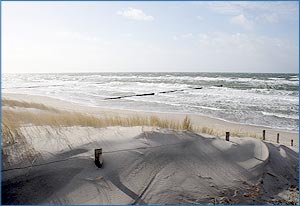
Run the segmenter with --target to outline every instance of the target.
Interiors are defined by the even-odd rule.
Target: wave
[[[275,113],[265,112],[261,112],[262,114],[268,116],[272,116],[280,118],[284,118],[289,119],[299,120],[299,116],[297,115],[291,115],[285,114]]]
[[[194,76],[177,76],[171,75],[157,76],[153,76],[131,75],[133,74],[127,75],[103,75],[99,74],[91,77],[90,75],[86,76],[82,75],[79,79],[77,78],[78,81],[86,80],[88,76],[89,81],[90,80],[95,80],[99,81],[99,79],[115,81],[117,80],[122,82],[131,80],[135,82],[145,82],[145,81],[149,82],[153,81],[153,83],[157,83],[157,81],[167,81],[162,83],[168,83],[166,82],[171,81],[170,83],[186,81],[192,82],[196,81],[215,82],[221,82],[219,81],[228,82],[251,83],[260,83],[279,84],[277,83],[284,84],[289,84],[293,85],[298,84],[294,82],[296,81],[291,81],[281,77],[270,77],[267,79],[258,79],[255,77],[249,78],[251,77],[216,77]]]
[[[3,82],[3,88],[6,92],[44,95],[85,104],[126,109],[136,109],[158,111],[167,111],[201,113],[216,118],[225,116],[225,119],[238,121],[241,123],[251,123],[256,122],[265,126],[292,128],[297,128],[299,98],[298,100],[298,82],[288,78],[298,78],[298,76],[280,75],[270,75],[266,74],[259,76],[235,74],[214,75],[182,74],[119,74],[115,73],[113,74],[55,74],[5,75]],[[104,99],[116,96],[131,96],[135,94],[149,94],[155,93],[155,95],[143,96],[127,97],[121,100],[109,100],[105,101]],[[224,87],[218,87],[215,85],[221,85]],[[166,92],[175,90],[178,92]],[[192,89],[198,87],[203,89]],[[241,110],[244,114],[240,114]]]
[[[193,107],[205,109],[216,111],[222,111],[223,109],[218,108],[214,107],[200,106],[194,105],[190,105]]]
[[[279,77],[271,77],[267,79],[271,80],[285,80],[285,78]]]

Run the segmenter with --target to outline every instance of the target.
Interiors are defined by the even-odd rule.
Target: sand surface
[[[251,138],[233,138],[228,142],[218,138],[208,138],[189,132],[177,132],[168,130],[145,127],[134,127],[130,128],[114,127],[104,129],[77,127],[60,128],[59,130],[48,127],[25,127],[21,129],[26,139],[20,146],[14,145],[14,152],[9,157],[3,168],[3,201],[7,204],[33,204],[37,203],[66,204],[147,204],[186,203],[262,203],[271,200],[272,194],[265,191],[269,186],[277,193],[289,188],[292,184],[297,185],[297,154],[284,146],[267,145],[259,140]],[[104,167],[100,169],[96,167],[94,161],[94,148],[103,148]],[[276,162],[270,164],[270,156],[276,155]],[[271,168],[278,163],[284,170],[276,168]],[[4,153],[10,149],[5,147]]]
[[[3,204],[33,204],[40,203],[77,204],[99,204],[188,203],[263,203],[275,200],[296,201],[295,191],[291,191],[298,183],[298,164],[297,153],[285,146],[266,143],[254,138],[232,138],[229,142],[219,138],[208,138],[191,132],[175,131],[146,127],[134,127],[130,128],[114,127],[104,129],[85,127],[69,127],[57,129],[50,127],[22,127],[22,132],[25,138],[23,142],[3,148],[4,158],[2,176],[2,190]],[[104,163],[103,168],[97,168],[94,163],[94,148],[103,148],[103,155]],[[285,191],[283,197],[278,196]]]
[[[27,125],[21,128],[22,135],[17,139],[15,143],[2,146],[2,203],[7,204],[40,204],[44,203],[61,204],[134,204],[211,203],[255,204],[272,203],[298,203],[298,158],[297,147],[291,147],[280,144],[276,144],[249,137],[238,138],[232,136],[229,141],[225,141],[223,137],[212,137],[185,131],[178,131],[149,127],[115,127],[103,128],[81,127],[62,127],[38,126]],[[110,115],[114,111],[95,108],[90,108],[53,99],[35,96],[17,95],[10,95],[10,97],[19,98],[28,101],[40,102],[57,108],[101,115]],[[95,148],[103,148],[104,168],[97,168],[94,162],[94,152]],[[127,115],[131,112],[123,111],[122,115]]]

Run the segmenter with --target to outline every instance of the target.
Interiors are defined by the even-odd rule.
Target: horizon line
[[[158,72],[140,71],[103,71],[99,72],[91,71],[79,71],[75,72],[0,72],[3,74],[72,74],[76,73],[80,74],[85,73],[124,73],[239,73],[258,74],[299,74],[299,72],[241,72],[225,71],[227,72],[216,71],[210,72],[212,71],[166,71]]]

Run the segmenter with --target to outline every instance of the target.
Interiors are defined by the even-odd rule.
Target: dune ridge
[[[296,185],[297,175],[296,171],[297,159],[294,152],[286,147],[266,144],[257,139],[249,138],[231,138],[230,142],[214,137],[204,137],[195,133],[186,131],[178,131],[148,127],[115,127],[103,128],[81,127],[66,127],[56,128],[44,126],[31,126],[21,128],[25,143],[14,146],[14,154],[23,154],[7,161],[3,169],[11,169],[3,172],[3,203],[10,204],[33,204],[37,203],[82,204],[137,204],[150,203],[154,204],[173,203],[258,203],[273,202],[271,196],[282,191],[289,190],[291,185],[284,185],[288,181]],[[103,148],[104,167],[100,169],[94,165],[93,158],[95,148]],[[276,164],[283,165],[282,160],[289,161],[285,166],[289,173],[285,173],[285,178],[277,171],[271,170],[274,165],[270,160],[275,154],[277,159]],[[274,179],[278,174],[281,179],[275,184],[284,188],[274,190]],[[278,155],[278,148],[285,152],[286,156]],[[281,202],[296,201],[285,198],[279,198]],[[24,168],[14,169],[16,165],[20,166],[21,161]],[[11,150],[7,147],[4,153]],[[268,192],[271,187],[272,193]]]

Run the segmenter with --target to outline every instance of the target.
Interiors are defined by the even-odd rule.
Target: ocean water
[[[7,93],[18,93],[42,95],[57,98],[90,106],[123,109],[147,111],[168,112],[199,114],[234,122],[252,125],[257,125],[294,131],[298,131],[299,114],[298,112],[299,102],[298,89],[299,81],[298,74],[266,74],[244,73],[79,73],[60,74],[2,74],[2,92]],[[155,93],[150,95],[141,95],[141,94]],[[110,99],[115,97],[119,98]]]

